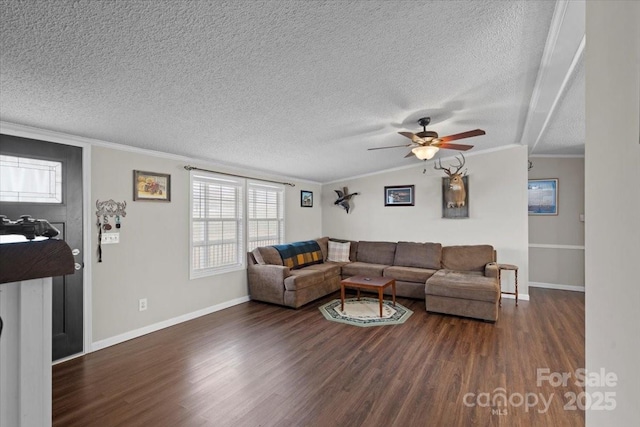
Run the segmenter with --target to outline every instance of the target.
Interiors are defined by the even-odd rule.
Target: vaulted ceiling
[[[369,148],[408,143],[397,131],[419,132],[418,118],[431,116],[429,129],[445,136],[481,127],[487,134],[463,141],[476,146],[469,153],[526,143],[531,154],[584,154],[584,70],[581,54],[584,43],[584,2],[520,1],[180,1],[33,1],[1,0],[0,83],[0,115],[3,125],[23,125],[126,145],[188,156],[230,166],[321,182],[419,163],[415,157],[405,158],[408,148],[368,151]],[[438,156],[451,156],[457,152],[442,149]]]

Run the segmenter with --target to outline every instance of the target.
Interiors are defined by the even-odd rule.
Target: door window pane
[[[62,203],[62,162],[35,159],[20,157],[0,155],[0,201],[7,202],[52,203]]]

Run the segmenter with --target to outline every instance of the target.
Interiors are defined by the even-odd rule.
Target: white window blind
[[[247,250],[250,251],[260,246],[266,246],[284,243],[284,187],[279,185],[269,185],[253,182],[249,182],[247,190],[248,195],[247,216]]]
[[[191,278],[195,278],[244,268],[244,238],[243,229],[244,221],[243,217],[244,205],[243,201],[244,187],[244,179],[232,179],[218,175],[191,171]]]

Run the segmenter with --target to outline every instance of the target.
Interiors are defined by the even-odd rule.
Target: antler
[[[461,157],[462,157],[462,161],[459,160],[456,155],[456,160],[458,160],[459,165],[454,173],[453,173],[454,175],[459,173],[459,171],[463,168],[465,163],[465,159],[462,153],[460,153]]]
[[[451,173],[450,168],[446,168],[442,167],[441,163],[441,159],[438,159],[438,163],[437,165],[435,161],[434,164],[434,169],[438,170],[442,170],[449,176],[453,175]]]
[[[456,157],[456,160],[458,160],[459,165],[457,166],[455,171],[451,173],[451,168],[446,168],[442,167],[441,163],[441,159],[438,159],[438,163],[437,165],[434,161],[434,169],[438,170],[442,170],[450,177],[459,173],[459,171],[463,168],[465,163],[465,159],[462,153],[460,153],[461,157],[462,157],[462,161]]]

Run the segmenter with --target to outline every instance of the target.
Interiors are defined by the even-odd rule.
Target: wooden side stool
[[[518,307],[518,266],[510,264],[503,264],[497,263],[498,271],[498,278],[501,290],[500,301],[499,299],[499,303],[500,307],[502,303],[502,294],[507,294],[515,296],[515,303]],[[515,275],[515,292],[508,292],[502,291],[502,285],[501,278],[502,270],[514,271]]]

